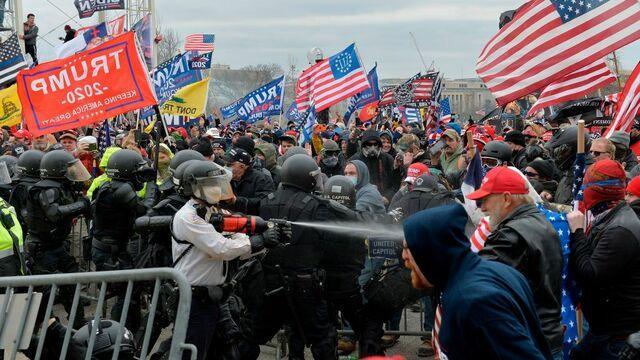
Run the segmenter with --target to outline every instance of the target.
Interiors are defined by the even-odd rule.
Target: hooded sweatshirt
[[[485,260],[470,251],[470,242],[465,235],[466,213],[461,205],[453,204],[424,210],[415,214],[405,222],[404,229],[406,242],[416,263],[426,279],[442,292],[442,321],[439,335],[442,351],[451,359],[552,359],[550,348],[542,332],[533,299],[532,291],[524,277],[515,269],[497,262]]]
[[[362,161],[354,160],[349,162],[356,167],[358,175],[358,179],[355,186],[356,190],[356,211],[365,211],[375,213],[384,213],[386,212],[382,196],[376,187],[370,183],[369,171],[366,165]]]

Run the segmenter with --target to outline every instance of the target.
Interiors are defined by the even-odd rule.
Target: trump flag
[[[128,32],[94,48],[67,58],[44,63],[34,68],[21,71],[17,78],[18,92],[23,108],[23,116],[28,129],[36,136],[88,125],[129,111],[157,104],[156,98],[151,86],[144,64],[135,44],[135,34]]]

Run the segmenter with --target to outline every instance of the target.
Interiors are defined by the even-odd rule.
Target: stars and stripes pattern
[[[440,114],[439,118],[440,124],[448,124],[451,120],[452,118],[449,98],[444,98],[440,103]]]
[[[556,81],[550,84],[544,89],[536,102],[527,113],[527,116],[533,116],[542,109],[556,104],[575,99],[588,94],[615,81],[616,77],[611,71],[604,60],[599,60],[594,63],[586,67],[567,75]]]
[[[430,100],[432,97],[432,93],[434,82],[434,80],[430,78],[418,78],[412,82],[413,94],[414,100]]]
[[[583,200],[583,191],[582,186],[584,178],[586,163],[586,153],[578,153],[576,157],[574,168],[574,180],[572,190],[574,201],[576,203]]]
[[[341,101],[370,88],[366,72],[357,54],[355,43],[351,45],[341,52],[319,62],[303,71],[296,86],[296,101],[299,111],[303,113],[313,106],[317,112],[321,111]]]
[[[98,134],[97,143],[99,152],[103,155],[107,147],[111,147],[111,138],[110,125],[108,120],[104,120],[104,121],[99,130]]]
[[[616,131],[622,131],[629,132],[634,124],[636,115],[640,109],[640,62],[635,68],[626,83],[617,103],[617,108],[615,116],[612,123],[607,129],[604,136],[608,138]]]
[[[190,34],[185,39],[185,51],[189,51],[210,52],[214,51],[215,45],[214,47],[215,38],[215,34]]]
[[[386,107],[391,105],[395,102],[394,95],[394,89],[392,88],[388,88],[384,90],[383,90],[381,95],[381,99],[379,105],[381,107]]]
[[[495,97],[501,106],[544,87],[563,76],[585,67],[615,50],[640,38],[640,3],[636,0],[531,0],[522,10],[487,43],[477,60],[476,71]]]
[[[27,63],[22,53],[18,43],[18,38],[15,33],[0,45],[0,85],[4,86],[14,82],[19,71],[28,67]]]

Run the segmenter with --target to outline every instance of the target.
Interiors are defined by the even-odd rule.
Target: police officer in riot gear
[[[101,185],[93,194],[92,259],[98,271],[133,268],[132,256],[127,247],[134,234],[133,225],[136,218],[144,214],[147,210],[135,192],[141,190],[146,182],[155,179],[155,172],[148,166],[139,153],[132,150],[124,149],[116,151],[110,158],[105,172],[112,180]],[[114,287],[113,291],[118,294],[118,299],[112,310],[112,318],[119,319],[124,299],[124,287]],[[128,312],[131,320],[127,322],[132,328],[136,329],[140,318],[140,312],[133,310]],[[134,310],[136,305],[134,297],[132,306]]]
[[[225,301],[223,287],[226,277],[226,262],[241,256],[258,252],[267,247],[276,246],[282,235],[277,228],[273,228],[260,235],[248,236],[240,233],[222,234],[216,230],[212,222],[217,214],[222,212],[218,204],[234,195],[231,189],[231,173],[215,163],[208,161],[193,161],[184,170],[181,182],[183,194],[191,199],[176,213],[171,228],[172,242],[173,266],[186,276],[192,286],[192,294],[191,309],[185,342],[194,344],[198,351],[198,359],[206,359],[220,316],[220,303]]]
[[[205,161],[204,155],[196,151],[188,149],[177,152],[170,162],[169,169],[172,176],[159,185],[160,195],[160,200],[154,207],[149,210],[144,218],[139,218],[139,222],[151,224],[166,216],[172,216],[190,199],[182,192],[181,180],[184,170],[190,164],[196,161]],[[166,226],[156,227],[152,229],[139,229],[146,240],[146,246],[136,263],[136,268],[168,267],[172,266],[170,222]],[[170,315],[173,310],[160,305],[157,309],[154,319],[154,324],[152,328],[151,343],[155,342],[162,329],[168,326],[173,320]],[[167,351],[169,343],[164,341],[154,356],[159,356]],[[136,333],[137,338],[143,334]],[[144,331],[142,325],[139,330]],[[162,305],[169,305],[164,303]]]
[[[32,186],[40,180],[40,163],[44,153],[38,150],[28,150],[21,155],[18,159],[15,170],[17,177],[17,179],[11,195],[11,205],[14,206],[17,216],[25,234],[29,231],[26,225],[28,193]]]
[[[383,334],[382,321],[368,312],[364,304],[358,279],[364,267],[367,250],[364,235],[333,234],[331,244],[326,250],[322,259],[321,266],[326,270],[325,293],[329,303],[331,316],[336,319],[338,310],[352,327],[359,342],[359,356],[364,357],[385,354],[379,343]],[[355,185],[346,177],[339,174],[328,179],[324,186],[324,196],[328,199],[335,201],[352,210],[356,207],[356,194]]]
[[[295,222],[319,222],[355,218],[354,213],[345,207],[315,195],[313,191],[322,190],[322,174],[317,164],[309,155],[299,154],[290,157],[284,162],[281,175],[281,188],[262,201],[259,215],[266,220],[273,219],[286,219],[292,222],[292,237],[289,245],[270,250],[263,260],[266,294],[262,310],[250,309],[256,317],[254,338],[260,343],[265,343],[279,330],[283,323],[288,325],[292,331],[291,342],[291,358],[303,358],[305,345],[311,345],[311,350],[315,359],[332,359],[336,358],[335,345],[335,332],[330,321],[327,304],[324,294],[325,272],[321,267],[326,247],[333,245],[333,234],[322,232],[312,227],[302,227]],[[352,254],[341,254],[352,258]]]
[[[15,171],[15,167],[18,160],[16,157],[9,155],[2,155],[0,158],[0,164],[4,164],[6,167],[8,172],[9,178],[1,179],[0,186],[0,196],[5,202],[10,203],[11,193],[13,187],[12,182]]]
[[[89,173],[80,161],[64,150],[53,150],[42,157],[40,172],[42,180],[33,185],[28,194],[26,223],[29,229],[27,239],[28,253],[32,261],[32,272],[40,274],[60,272],[67,273],[80,271],[78,265],[68,251],[66,241],[72,229],[72,222],[77,216],[90,214],[90,201],[79,192],[91,177]],[[70,314],[74,288],[65,286],[60,289],[60,296],[66,311]],[[82,325],[84,310],[80,305],[75,318],[75,326]]]

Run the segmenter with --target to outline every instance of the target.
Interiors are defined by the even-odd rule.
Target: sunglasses
[[[523,173],[525,176],[532,177],[537,177],[540,175],[537,173],[533,172],[523,171]]]

